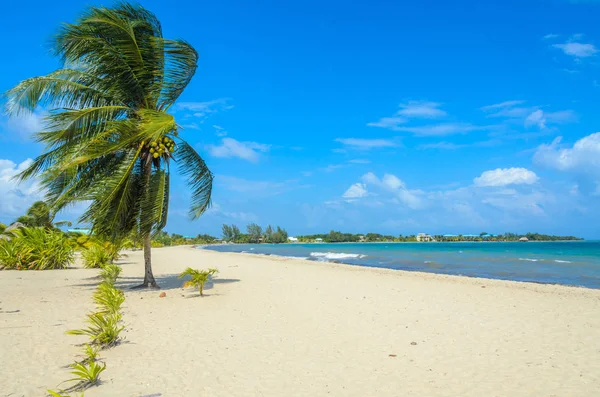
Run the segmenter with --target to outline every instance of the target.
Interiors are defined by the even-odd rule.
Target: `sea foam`
[[[311,251],[310,256],[315,258],[332,259],[351,259],[362,258],[366,257],[366,255],[358,254],[344,253],[326,252],[312,252]]]

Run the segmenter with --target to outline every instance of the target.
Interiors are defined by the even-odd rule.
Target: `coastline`
[[[100,385],[86,391],[86,397],[159,395],[166,396],[198,395],[233,396],[389,396],[527,396],[536,395],[581,396],[596,395],[600,388],[600,290],[363,267],[272,256],[218,252],[181,246],[153,249],[154,270],[162,291],[126,289],[139,282],[144,259],[141,251],[128,251],[121,261],[123,272],[116,285],[125,290],[125,341],[117,348],[101,351],[100,358],[108,363]],[[8,313],[0,314],[0,349],[5,367],[13,371],[0,371],[0,384],[4,393],[17,396],[36,396],[68,377],[65,365],[72,363],[84,337],[64,335],[65,330],[81,327],[85,312],[94,308],[88,297],[95,286],[97,270],[76,268],[65,270],[37,272],[0,271],[1,308]],[[200,269],[214,266],[221,271],[202,299],[191,289],[182,290],[177,274],[188,266]]]

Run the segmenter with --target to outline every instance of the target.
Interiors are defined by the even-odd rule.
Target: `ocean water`
[[[222,252],[237,252],[294,257],[320,261],[330,261],[354,265],[475,277],[577,286],[600,289],[600,241],[579,241],[575,242],[482,243],[350,243],[328,244],[253,244],[208,246],[204,248]]]

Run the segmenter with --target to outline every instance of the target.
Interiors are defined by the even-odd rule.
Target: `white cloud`
[[[571,42],[559,44],[554,44],[553,47],[562,50],[565,54],[573,56],[577,58],[584,58],[592,56],[596,54],[599,50],[592,44],[587,43]]]
[[[466,123],[444,123],[440,124],[412,127],[400,127],[396,130],[413,133],[414,135],[423,137],[428,136],[443,136],[459,134],[465,134],[472,131],[482,131],[492,129],[494,126],[478,126]]]
[[[359,183],[355,183],[346,190],[342,197],[344,198],[351,199],[359,198],[364,197],[368,195],[368,192],[365,184]]]
[[[511,185],[528,184],[535,184],[539,179],[535,173],[524,168],[507,168],[503,169],[499,168],[497,169],[483,172],[480,176],[475,178],[474,181],[475,186],[486,187],[498,187]]]
[[[427,144],[423,144],[418,146],[419,149],[427,149],[450,150],[455,150],[468,147],[492,147],[502,143],[502,141],[495,139],[490,139],[490,140],[474,142],[466,144],[457,144],[450,142],[445,141]]]
[[[254,142],[241,142],[231,138],[222,138],[222,145],[207,145],[207,148],[212,156],[224,158],[240,158],[252,162],[258,162],[260,156],[260,152],[266,152],[270,149],[270,145],[262,144]]]
[[[211,114],[219,112],[219,111],[232,109],[234,106],[230,104],[230,98],[220,98],[214,100],[202,102],[178,102],[175,106],[175,110],[185,112],[186,116],[193,116],[201,119],[205,118]]]
[[[530,126],[534,125],[538,126],[541,130],[546,128],[546,119],[544,116],[544,112],[541,110],[537,110],[533,112],[525,119],[525,126],[529,127]]]
[[[560,35],[556,34],[545,34],[547,35],[543,36],[543,39],[548,40],[550,40],[560,37]]]
[[[371,162],[370,160],[364,159],[353,159],[348,161],[350,162],[348,163],[357,164],[370,164]]]
[[[227,131],[222,127],[218,125],[213,125],[213,127],[216,131],[216,135],[220,137],[228,136],[227,135]]]
[[[30,158],[18,164],[10,160],[4,159],[0,159],[0,218],[5,222],[12,222],[15,217],[23,214],[32,203],[43,198],[43,194],[40,190],[39,184],[34,180],[25,181],[20,184],[12,178],[23,171],[33,162]]]
[[[408,190],[405,183],[396,176],[392,174],[385,174],[381,180],[374,174],[370,172],[362,176],[362,181],[367,185],[372,185],[388,192],[392,193],[393,198],[392,202],[400,204],[412,209],[418,209],[424,206],[420,197],[423,193],[421,190]]]
[[[574,143],[573,147],[560,148],[562,137],[558,137],[550,144],[544,144],[539,146],[534,156],[534,162],[552,168],[564,171],[569,171],[596,175],[600,176],[600,131],[580,139]]]
[[[350,138],[338,138],[334,140],[339,142],[348,147],[351,148],[363,150],[367,150],[375,148],[394,147],[400,146],[392,140],[386,139],[372,139]]]
[[[0,127],[5,130],[8,140],[28,140],[33,135],[44,130],[45,128],[45,123],[44,119],[47,114],[43,111],[37,111],[32,113],[28,112],[21,113],[17,116],[10,117],[5,120],[0,122]]]
[[[385,128],[385,129],[396,130],[401,124],[405,124],[408,120],[402,117],[385,117],[376,122],[371,122],[367,124],[367,126]]]
[[[523,100],[510,100],[503,102],[499,103],[485,106],[481,108],[481,110],[487,112],[492,111],[496,111],[500,109],[510,108],[524,103],[526,102]]]
[[[397,113],[400,116],[411,118],[434,118],[446,116],[448,113],[440,109],[441,104],[436,102],[416,101],[411,101],[399,105],[400,109]]]
[[[430,118],[438,118],[448,115],[444,110],[440,109],[441,103],[422,101],[409,101],[399,105],[400,111],[399,109],[393,117],[384,117],[377,121],[368,123],[367,126],[384,128],[391,130],[400,130],[400,125],[407,123],[409,119]]]

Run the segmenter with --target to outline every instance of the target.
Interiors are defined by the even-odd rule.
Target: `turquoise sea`
[[[600,241],[580,241],[576,242],[482,243],[350,243],[328,244],[256,244],[208,246],[204,248],[222,252],[238,252],[295,257],[319,261],[331,261],[353,265],[476,277],[541,283],[560,284],[600,289]]]

